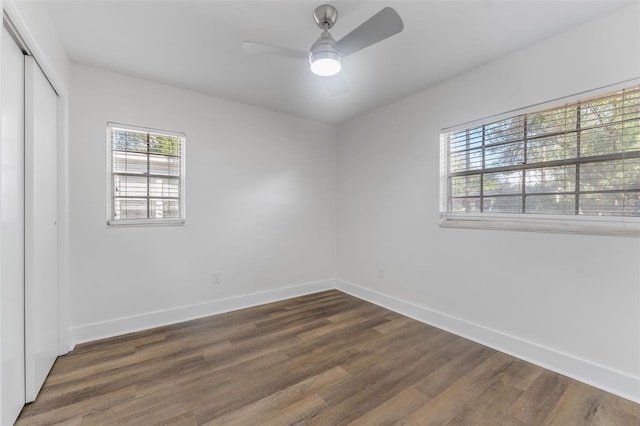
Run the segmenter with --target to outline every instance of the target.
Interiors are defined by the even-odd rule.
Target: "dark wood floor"
[[[351,424],[364,425],[393,424],[416,425],[441,424],[468,425],[640,425],[639,405],[443,331],[418,322],[337,291],[330,291],[81,345],[71,353],[58,359],[37,400],[24,408],[17,425],[47,424],[226,425]]]

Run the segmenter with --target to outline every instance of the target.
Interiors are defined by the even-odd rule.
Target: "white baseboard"
[[[71,328],[71,350],[78,344],[133,332],[181,322],[203,317],[255,306],[328,290],[335,288],[335,281],[331,279],[319,281],[243,295],[164,310],[152,312],[100,322],[83,325]]]
[[[528,341],[458,318],[400,299],[356,285],[347,281],[336,279],[336,289],[427,324],[431,325],[521,359],[632,401],[640,403],[640,378],[561,352],[557,350]]]

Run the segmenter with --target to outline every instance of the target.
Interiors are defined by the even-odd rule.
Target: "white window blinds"
[[[110,186],[109,191],[109,224],[136,224],[183,221],[184,213],[183,181],[184,177],[184,135],[180,133],[161,131],[112,123],[108,123],[108,133]]]
[[[477,215],[491,213],[577,216],[640,217],[640,86],[635,86],[603,95],[565,104],[561,106],[527,113],[442,133],[446,165],[446,194],[445,213]]]

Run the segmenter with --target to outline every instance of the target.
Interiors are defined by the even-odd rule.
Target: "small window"
[[[108,122],[108,225],[184,224],[184,153],[185,137],[182,133],[151,129]]]
[[[578,232],[598,228],[606,233],[637,233],[640,215],[640,86],[633,86],[594,97],[587,97],[550,108],[534,109],[528,112],[443,131],[441,135],[442,162],[441,167],[441,213],[443,225],[498,228],[509,227],[537,230],[574,230]]]

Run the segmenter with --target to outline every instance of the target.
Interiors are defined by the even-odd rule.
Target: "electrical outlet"
[[[378,271],[378,278],[380,279],[384,279],[384,270],[383,268],[379,268]]]
[[[217,285],[222,283],[221,273],[219,272],[216,272],[212,273],[212,283],[213,285]]]

